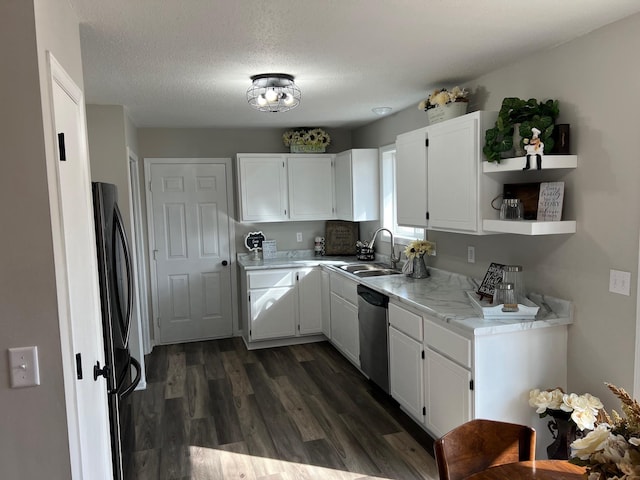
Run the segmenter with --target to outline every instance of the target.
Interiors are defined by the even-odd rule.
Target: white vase
[[[468,102],[453,102],[441,106],[437,106],[426,110],[430,126],[431,125],[447,120],[466,114],[468,105]]]

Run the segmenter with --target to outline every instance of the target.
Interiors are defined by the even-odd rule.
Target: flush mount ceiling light
[[[299,105],[301,97],[301,92],[294,82],[294,78],[292,75],[277,73],[255,75],[251,77],[252,84],[247,91],[247,102],[254,108],[260,111],[267,112],[284,112],[293,109]]]

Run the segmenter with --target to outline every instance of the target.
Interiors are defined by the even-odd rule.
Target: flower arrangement
[[[320,128],[314,128],[310,129],[304,128],[297,128],[285,132],[282,137],[285,146],[298,145],[307,145],[325,147],[329,145],[331,140],[329,134]]]
[[[425,255],[425,254],[429,255],[433,252],[434,244],[426,240],[414,240],[407,245],[404,251],[405,255],[408,260],[412,260],[417,257],[421,257]]]
[[[420,102],[418,106],[419,110],[427,110],[451,103],[460,102],[468,102],[468,96],[469,92],[465,89],[457,86],[450,90],[444,89],[436,89],[427,99]]]
[[[608,479],[631,480],[640,478],[640,404],[632,398],[625,390],[610,384],[606,383],[607,387],[621,400],[622,408],[626,418],[622,417],[613,410],[610,417],[603,409],[600,413],[603,421],[599,422],[595,429],[582,438],[575,440],[571,445],[572,457],[569,462],[586,467],[588,480],[603,480]]]
[[[584,429],[593,430],[597,418],[598,412],[604,407],[599,398],[593,396],[588,393],[582,395],[578,395],[574,393],[566,394],[560,387],[552,390],[543,390],[535,389],[530,391],[529,398],[529,405],[535,408],[541,419],[548,415],[557,418],[562,418],[569,417],[582,432]]]

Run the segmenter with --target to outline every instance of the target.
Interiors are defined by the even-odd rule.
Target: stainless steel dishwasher
[[[358,301],[359,336],[360,358],[360,368],[370,379],[387,393],[389,393],[388,338],[388,297],[365,286],[357,285]]]

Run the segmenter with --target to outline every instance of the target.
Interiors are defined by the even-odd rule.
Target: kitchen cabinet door
[[[331,302],[330,279],[330,275],[327,271],[321,270],[322,280],[322,332],[327,338],[331,340],[331,315],[330,308]]]
[[[428,136],[429,140],[428,187],[429,224],[431,229],[441,229],[474,232],[478,230],[478,179],[480,164],[480,145],[478,139],[478,118],[473,115],[467,115],[428,127]]]
[[[295,286],[289,287],[274,287],[266,289],[254,290],[249,291],[250,317],[251,330],[250,335],[251,340],[259,340],[295,336],[296,332],[297,310],[297,294]]]
[[[288,219],[288,198],[287,175],[285,159],[283,155],[242,155],[237,156],[238,168],[238,183],[241,217],[242,222],[267,222],[284,221]]]
[[[287,161],[289,184],[289,205],[290,209],[289,220],[323,220],[335,218],[334,214],[333,161],[333,155],[308,155],[288,156]]]
[[[398,401],[405,411],[420,423],[424,421],[423,409],[424,405],[423,396],[424,392],[423,385],[423,360],[422,356],[424,348],[423,344],[411,338],[390,325],[389,330],[389,367],[391,396]]]
[[[336,219],[351,221],[366,221],[379,220],[379,165],[377,149],[355,149],[343,152],[337,155],[335,161]]]
[[[395,176],[396,186],[396,211],[397,223],[402,226],[427,227],[428,223],[427,212],[427,165],[426,128],[424,128],[396,136],[396,172]]]
[[[300,335],[304,335],[321,333],[323,328],[323,309],[322,286],[323,280],[321,268],[307,268],[298,270],[297,274],[298,282],[298,292],[299,320],[298,329]]]
[[[346,301],[335,293],[331,292],[331,339],[334,345],[341,351],[344,356],[357,366],[360,364],[359,357],[359,336],[358,313],[356,306]]]
[[[427,347],[425,351],[425,394],[425,403],[426,409],[425,426],[435,437],[440,437],[452,429],[472,419],[472,403],[471,372]]]
[[[250,336],[251,341],[295,336],[298,317],[298,292],[295,280],[295,270],[283,269],[276,270],[261,270],[248,272],[247,276],[248,296],[248,309]]]

